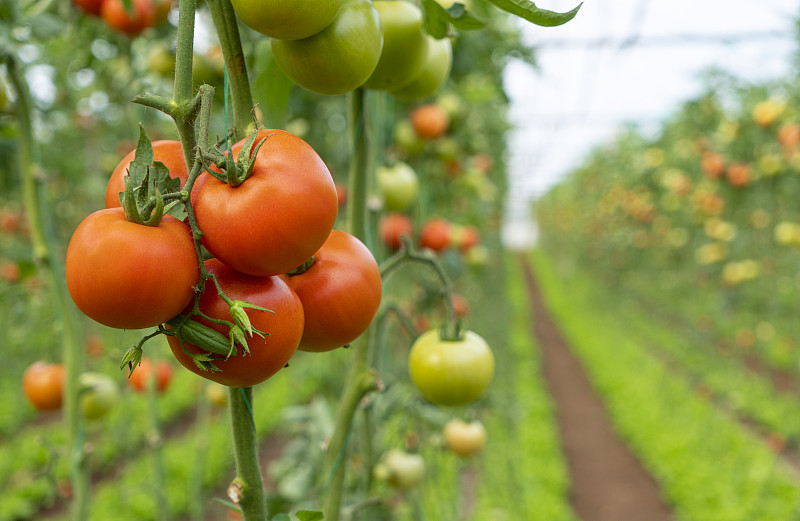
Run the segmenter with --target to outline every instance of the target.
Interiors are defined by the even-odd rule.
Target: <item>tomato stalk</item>
[[[229,0],[206,0],[219,38],[225,62],[227,76],[231,93],[231,100],[233,111],[233,138],[237,141],[255,130],[252,120],[251,112],[253,108],[252,96],[247,75],[246,62],[239,35],[236,15]]]
[[[157,521],[169,521],[170,517],[168,504],[163,451],[163,437],[160,420],[158,415],[157,398],[158,393],[156,380],[158,371],[156,369],[158,360],[155,356],[151,358],[153,369],[150,373],[147,383],[147,395],[150,418],[150,428],[147,438],[153,458],[153,486],[155,490],[158,513]]]
[[[344,487],[347,444],[354,416],[364,396],[379,387],[377,374],[368,367],[369,347],[375,343],[376,329],[371,326],[368,331],[353,343],[353,355],[337,412],[334,432],[328,445],[326,457],[326,468],[329,472],[330,485],[325,502],[324,511],[326,521],[338,521],[340,517],[342,498]],[[360,88],[350,93],[348,117],[353,150],[348,190],[351,196],[348,212],[348,222],[351,234],[363,242],[367,242],[367,211],[368,163],[370,148],[365,102],[366,91]]]
[[[229,403],[232,425],[237,476],[229,486],[227,492],[230,499],[239,506],[246,521],[267,521],[266,501],[258,456],[257,441],[252,406],[252,387],[240,388],[230,387],[229,392]]]
[[[30,90],[14,56],[1,57],[7,65],[11,81],[17,93],[17,118],[20,130],[18,153],[24,204],[31,234],[34,261],[49,277],[56,315],[62,326],[61,340],[65,372],[64,407],[68,433],[69,465],[73,497],[71,508],[72,519],[82,521],[88,518],[89,473],[84,445],[85,425],[80,411],[79,396],[79,375],[84,364],[82,352],[72,315],[72,308],[65,286],[65,275],[59,267],[65,265],[57,257],[57,246],[51,230],[52,218],[47,211],[50,207],[45,198],[42,180],[35,174],[34,143],[31,116]]]

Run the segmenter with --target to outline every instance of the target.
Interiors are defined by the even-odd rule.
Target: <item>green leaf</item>
[[[295,515],[299,521],[319,521],[324,519],[323,513],[319,511],[312,511],[304,510],[302,511],[298,511]]]
[[[161,194],[174,193],[180,191],[180,179],[170,177],[168,168],[161,161],[154,161],[154,154],[152,145],[142,126],[140,124],[140,135],[136,150],[134,159],[129,165],[127,174],[130,178],[130,184],[126,183],[126,187],[130,186],[133,191],[129,196],[133,196],[142,221],[147,221],[151,213],[156,206]],[[170,208],[170,213],[178,218],[182,215],[183,209],[181,205],[175,205]],[[127,207],[124,201],[124,193],[119,196],[124,209]]]
[[[485,22],[477,19],[468,12],[463,4],[457,2],[447,9],[434,0],[423,0],[422,5],[424,16],[424,24],[426,31],[434,37],[440,39],[447,36],[450,23],[456,28],[460,30],[471,30],[480,29],[485,26]]]
[[[532,23],[540,26],[549,27],[559,26],[571,20],[578,12],[583,2],[580,3],[577,7],[566,13],[558,13],[551,11],[538,8],[532,1],[526,0],[487,0],[488,2],[505,11],[511,14],[522,18]]]

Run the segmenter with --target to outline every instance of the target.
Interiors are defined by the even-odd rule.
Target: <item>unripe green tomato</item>
[[[383,48],[377,65],[373,73],[363,85],[366,88],[381,90],[391,90],[399,88],[408,83],[420,72],[427,56],[427,40],[422,28],[423,14],[415,4],[402,0],[375,0],[374,4],[379,14],[383,37]]]
[[[390,91],[392,95],[402,100],[409,101],[420,99],[433,95],[445,82],[449,76],[452,63],[452,42],[447,38],[438,40],[426,34],[428,41],[426,59],[420,72],[407,84],[396,90]]]
[[[396,212],[403,211],[414,203],[417,199],[419,188],[419,184],[417,176],[413,169],[407,164],[402,162],[398,162],[390,167],[382,167],[377,170],[377,180],[379,188],[383,196],[385,210],[392,212]]]
[[[80,391],[80,405],[84,416],[87,420],[91,420],[99,418],[105,415],[114,405],[118,398],[118,388],[116,382],[110,377],[102,373],[88,372],[80,375],[79,379]]]
[[[162,45],[155,45],[147,53],[146,58],[148,69],[165,78],[170,78],[174,76],[175,66],[175,54],[166,47]]]
[[[376,477],[385,481],[392,486],[401,489],[407,489],[412,487],[421,482],[425,476],[426,472],[426,468],[424,460],[421,455],[408,453],[398,449],[392,449],[386,453],[375,469]]]
[[[294,40],[307,38],[321,31],[332,22],[342,4],[342,0],[230,0],[236,13],[243,22],[251,28],[267,36],[283,40]]]
[[[465,405],[478,399],[491,382],[494,371],[494,358],[491,350],[483,338],[471,331],[465,331],[461,340],[442,340],[439,329],[432,329],[422,334],[414,343],[409,355],[409,370],[414,384],[427,400],[435,404],[453,406]]]
[[[448,448],[457,455],[462,456],[468,456],[476,453],[482,450],[486,442],[487,436],[485,428],[479,420],[475,420],[469,423],[459,419],[453,419],[446,424],[443,430],[443,435]]]
[[[344,0],[333,22],[322,31],[308,38],[292,41],[272,39],[271,44],[274,57],[279,68],[295,83],[313,92],[330,95],[344,94],[362,85],[372,73],[380,58],[383,41],[378,13],[370,0]]]

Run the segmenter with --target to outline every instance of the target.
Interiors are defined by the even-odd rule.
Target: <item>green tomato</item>
[[[407,489],[416,485],[422,481],[426,473],[426,468],[424,460],[420,454],[411,454],[398,449],[391,449],[384,456],[375,468],[375,474],[377,478],[387,482],[391,486],[402,489]]]
[[[87,372],[80,375],[79,379],[80,391],[80,405],[84,416],[87,420],[91,420],[99,418],[105,415],[114,405],[118,398],[118,388],[116,382],[110,377],[102,373]]]
[[[395,90],[389,92],[399,99],[407,101],[417,100],[431,96],[444,84],[449,75],[452,62],[452,42],[447,38],[438,40],[426,34],[428,41],[426,59],[420,72],[407,84]]]
[[[408,164],[401,162],[397,162],[391,167],[383,167],[378,169],[377,174],[377,182],[380,190],[383,196],[385,209],[391,212],[396,212],[403,211],[414,203],[417,199],[419,188],[419,184],[417,176],[415,172]]]
[[[249,27],[267,36],[283,40],[295,40],[309,37],[321,31],[332,22],[342,4],[342,0],[231,0],[232,5],[239,18]]]
[[[494,358],[490,348],[483,338],[471,331],[465,331],[461,340],[443,340],[438,329],[433,329],[422,334],[414,343],[409,355],[409,370],[414,384],[427,400],[435,404],[453,406],[465,405],[478,399],[491,382],[494,371]]]
[[[345,0],[332,23],[320,32],[308,38],[292,41],[273,39],[271,43],[274,57],[278,66],[295,83],[313,92],[330,95],[342,94],[350,91],[362,85],[372,73],[380,58],[383,41],[378,13],[370,0]]]
[[[422,27],[423,18],[421,10],[415,5],[409,2],[400,0],[375,0],[374,4],[380,16],[380,20],[383,36],[383,47],[378,64],[369,79],[362,85],[366,88],[381,90],[390,90],[399,88],[412,80],[421,70],[426,58],[428,41]]]

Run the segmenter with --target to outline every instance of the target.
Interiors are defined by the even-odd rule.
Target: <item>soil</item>
[[[595,393],[584,371],[546,309],[528,259],[520,257],[529,291],[532,309],[532,326],[542,352],[544,377],[556,406],[556,414],[564,452],[567,460],[572,486],[570,500],[575,513],[582,521],[669,521],[673,516],[663,500],[656,482],[613,429],[601,401]]]

